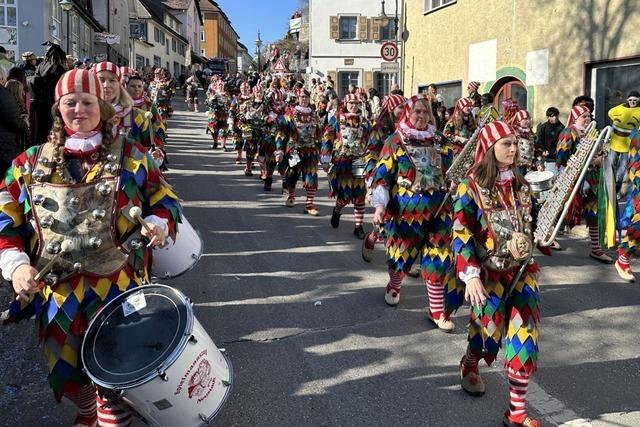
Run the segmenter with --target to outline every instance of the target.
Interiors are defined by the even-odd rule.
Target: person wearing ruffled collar
[[[509,386],[509,409],[504,413],[503,425],[510,427],[539,427],[539,422],[526,414],[525,402],[529,380],[537,366],[538,352],[539,294],[537,279],[539,268],[531,256],[533,248],[532,213],[534,201],[528,185],[517,167],[519,153],[514,129],[503,121],[495,121],[484,126],[479,135],[472,173],[458,184],[453,213],[453,248],[456,275],[447,283],[445,301],[447,314],[457,310],[465,300],[471,303],[471,309],[467,350],[460,363],[461,384],[464,391],[475,397],[485,395],[485,385],[479,373],[479,360],[484,359],[489,366],[495,360],[503,342]]]
[[[375,209],[374,220],[375,224],[385,224],[389,280],[385,289],[385,302],[393,307],[399,303],[402,281],[415,262],[421,262],[422,279],[427,292],[429,307],[427,315],[442,331],[451,332],[455,325],[443,311],[444,286],[451,264],[451,204],[448,194],[449,186],[444,175],[453,161],[453,150],[448,140],[436,140],[435,122],[428,99],[422,96],[414,96],[406,102],[395,133],[386,140],[381,152],[373,175],[371,204]]]
[[[99,417],[123,426],[130,425],[132,417],[124,404],[107,401],[96,395],[96,389],[79,364],[80,348],[87,324],[102,307],[126,290],[148,283],[150,279],[151,247],[161,245],[167,236],[175,240],[177,224],[182,216],[179,201],[144,147],[135,141],[112,132],[114,108],[102,98],[102,87],[94,72],[82,69],[67,71],[55,86],[54,123],[47,142],[29,149],[16,158],[0,187],[0,267],[4,279],[10,281],[18,298],[10,305],[7,324],[35,317],[49,371],[48,380],[58,402],[64,395],[75,403],[78,411],[73,426],[96,426]],[[139,207],[148,229],[142,228],[128,213],[131,207]],[[129,238],[146,239],[149,245],[128,243]],[[44,277],[37,279],[38,269]]]

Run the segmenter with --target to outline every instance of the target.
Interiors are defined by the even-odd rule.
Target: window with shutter
[[[369,88],[373,87],[373,72],[371,71],[365,71],[364,76],[364,88],[368,90]]]
[[[366,17],[360,16],[358,20],[358,38],[361,40],[366,40],[369,38],[368,31],[368,20]]]
[[[339,19],[337,16],[331,16],[330,19],[330,38],[334,40],[338,40],[340,38]]]

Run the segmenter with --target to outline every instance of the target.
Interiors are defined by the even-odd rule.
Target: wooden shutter
[[[369,89],[373,87],[373,72],[371,71],[365,71],[364,76],[364,88],[368,90]]]
[[[361,40],[366,40],[369,38],[368,35],[368,20],[366,17],[360,16],[358,19],[358,38]]]
[[[339,17],[337,16],[330,16],[330,38],[334,40],[338,40],[340,38],[339,21]]]
[[[371,38],[374,41],[379,41],[381,36],[381,25],[382,21],[381,20],[376,18],[372,18],[371,27],[372,31]]]

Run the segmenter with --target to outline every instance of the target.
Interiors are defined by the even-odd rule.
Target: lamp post
[[[258,30],[257,38],[255,42],[256,47],[257,59],[257,66],[259,74],[262,70],[261,69],[260,51],[260,48],[263,42],[260,37],[260,30]]]
[[[67,35],[66,36],[67,40],[66,47],[66,54],[69,55],[70,53],[70,38],[71,34],[70,27],[70,12],[74,7],[73,1],[67,0],[59,0],[59,4],[62,10],[66,12],[66,31]]]

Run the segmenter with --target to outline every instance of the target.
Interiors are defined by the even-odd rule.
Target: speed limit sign
[[[385,42],[381,47],[381,56],[383,60],[391,62],[396,60],[398,56],[398,49],[397,45],[393,42]]]

